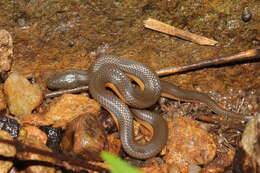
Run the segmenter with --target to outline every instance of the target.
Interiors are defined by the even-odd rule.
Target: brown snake
[[[96,100],[107,110],[114,116],[118,123],[122,145],[125,151],[131,156],[140,159],[145,159],[158,154],[165,145],[168,137],[168,130],[166,121],[160,116],[150,111],[140,110],[154,105],[160,96],[164,96],[173,99],[188,101],[198,101],[206,104],[215,113],[230,117],[241,119],[243,116],[222,108],[206,94],[195,91],[186,90],[179,88],[173,84],[159,79],[156,73],[150,68],[145,65],[135,61],[125,59],[115,56],[103,56],[98,58],[91,68],[90,70],[68,70],[54,74],[48,81],[48,87],[51,89],[68,89],[88,85],[91,96]],[[153,129],[153,137],[147,144],[143,145],[138,144],[134,139],[133,132],[133,115],[151,125]],[[116,97],[115,94],[108,90],[107,87],[110,87],[120,98]],[[134,80],[140,87],[134,87],[132,81]]]

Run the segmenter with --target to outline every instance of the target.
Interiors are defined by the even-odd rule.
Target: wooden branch
[[[157,76],[163,76],[170,75],[176,73],[199,69],[207,67],[214,65],[219,65],[228,63],[233,62],[241,61],[243,60],[247,60],[255,58],[260,58],[260,48],[255,48],[257,49],[253,49],[245,51],[239,53],[226,56],[219,57],[207,60],[205,60],[192,64],[182,66],[178,67],[170,67],[161,69],[155,72],[159,75]]]
[[[163,76],[169,75],[181,72],[183,72],[191,70],[195,70],[207,67],[214,65],[218,65],[227,63],[239,61],[252,59],[255,58],[260,58],[260,48],[255,48],[257,49],[253,49],[234,54],[227,56],[220,57],[202,61],[194,64],[186,65],[178,67],[170,67],[158,70],[156,72],[160,77]],[[88,90],[88,86],[81,86],[83,87],[78,87],[73,89],[69,89],[51,92],[44,95],[45,98],[50,98],[62,95],[62,94],[75,93],[83,92]]]
[[[197,35],[190,32],[179,29],[175,27],[159,21],[151,18],[148,18],[148,19],[144,21],[144,26],[147,28],[154,30],[171,35],[181,38],[185,40],[191,41],[198,44],[203,45],[210,45],[212,46],[217,44],[218,42],[214,40],[206,38],[207,37]]]

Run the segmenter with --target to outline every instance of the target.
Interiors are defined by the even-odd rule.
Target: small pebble
[[[0,143],[0,157],[1,158],[1,156],[10,157],[14,157],[16,153],[16,148],[14,146],[2,143]],[[5,159],[0,159],[0,170],[1,173],[8,173],[13,164],[13,162],[12,161],[4,160]],[[12,140],[12,138],[9,134],[8,132],[1,130],[0,131],[0,138],[3,139],[8,140]]]
[[[249,22],[250,21],[252,17],[252,13],[250,9],[247,7],[246,6],[242,12],[241,17],[244,22]]]
[[[60,142],[62,138],[63,134],[63,130],[60,128],[56,128],[49,126],[43,126],[39,128],[46,133],[48,138],[47,140],[47,144],[46,145],[54,151],[59,152],[61,152],[60,146]]]
[[[42,131],[38,128],[34,126],[26,126],[21,129],[22,130],[26,132],[22,134],[28,138],[31,137],[29,138],[34,138],[43,143],[46,144],[47,140],[47,135]]]
[[[37,84],[32,85],[26,78],[21,75],[17,73],[12,73],[7,79],[4,84],[4,91],[7,96],[7,99],[8,107],[11,113],[19,118],[23,116],[29,115],[35,108],[41,104],[42,100],[42,92]]]
[[[7,157],[11,157],[15,156],[16,152],[16,148],[14,146],[2,143],[0,143],[0,155],[3,156]],[[8,140],[12,140],[12,137],[10,136],[8,132],[1,130],[0,131],[0,138],[3,139]]]
[[[20,127],[19,123],[14,119],[12,119],[6,116],[2,115],[0,115],[0,130],[3,130],[8,132],[11,136],[12,137],[18,137],[19,133]]]
[[[192,165],[194,164],[190,165],[189,166],[189,173],[200,173],[201,171],[201,167],[197,165]]]
[[[171,166],[169,169],[169,173],[180,173],[180,170],[175,166]]]
[[[1,29],[0,32],[0,72],[6,72],[10,70],[11,68],[13,56],[13,40],[11,34],[7,31],[3,29]]]

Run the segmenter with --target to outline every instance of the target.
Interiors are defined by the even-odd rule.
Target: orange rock
[[[0,156],[10,157],[14,157],[16,154],[16,148],[14,146],[6,144],[0,142]],[[13,162],[11,161],[4,160],[0,159],[0,171],[1,173],[5,173],[9,172],[10,168],[13,166]],[[1,139],[12,140],[12,138],[9,134],[8,132],[1,130],[0,131],[0,137]]]
[[[24,127],[20,130],[24,130],[26,131],[25,136],[30,137],[36,138],[43,143],[46,144],[47,140],[47,136],[46,133],[45,133],[38,128],[34,126],[28,126]]]
[[[18,116],[19,119],[22,116],[31,114],[32,110],[36,108],[42,101],[42,93],[37,84],[32,85],[26,78],[21,75],[17,73],[12,73],[7,79],[4,84],[4,92],[6,93],[7,97],[7,101],[10,112],[14,115]]]
[[[96,101],[85,96],[81,95],[68,94],[64,94],[51,103],[47,109],[46,111],[44,107],[43,112],[27,115],[29,116],[24,116],[20,119],[20,123],[29,125],[40,126],[45,126],[52,125],[55,127],[60,127],[64,128],[66,125],[79,116],[83,114],[87,114],[96,115],[99,113],[101,107],[100,106]]]
[[[14,146],[2,143],[0,143],[0,155],[8,157],[12,157],[15,156],[16,152],[16,148]],[[9,134],[8,132],[1,130],[0,131],[0,137],[1,139],[12,140],[12,138]]]
[[[16,152],[16,148],[14,146],[2,143],[0,143],[0,156],[13,157],[15,156]],[[0,171],[1,173],[5,173],[9,172],[10,168],[13,166],[13,162],[12,161],[0,160]],[[1,139],[12,140],[12,138],[9,134],[8,132],[1,130],[0,131],[0,137]]]
[[[45,115],[46,119],[51,119],[54,123],[53,127],[65,127],[67,123],[71,122],[74,119],[83,114],[90,114],[97,115],[99,112],[101,107],[100,106],[96,101],[85,96],[81,95],[68,94],[64,94],[53,103],[50,106],[49,110]]]
[[[1,173],[7,173],[11,171],[8,171],[12,168],[13,164],[13,162],[11,161],[6,161],[0,160],[0,169]]]
[[[169,151],[164,158],[168,164],[173,164],[179,167],[182,172],[186,172],[187,168],[190,164],[195,165],[203,165],[208,163],[213,160],[216,154],[216,150],[217,148],[215,143],[213,137],[204,130],[205,129],[200,128],[199,123],[195,121],[185,117],[175,118],[168,124],[169,128],[169,138],[166,146],[168,151]]]
[[[48,126],[54,124],[54,121],[45,117],[45,114],[40,113],[38,114],[29,114],[31,115],[21,117],[19,122],[23,125],[27,125],[40,126]]]

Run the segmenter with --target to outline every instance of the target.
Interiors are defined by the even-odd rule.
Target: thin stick
[[[218,42],[214,40],[206,38],[206,37],[191,33],[192,32],[182,30],[175,27],[162,22],[151,18],[148,18],[148,19],[144,21],[144,26],[147,28],[154,30],[171,35],[181,38],[185,40],[191,41],[198,44],[203,45],[216,45]]]
[[[155,72],[159,75],[157,76],[163,76],[170,75],[176,73],[183,72],[191,70],[194,70],[207,67],[213,65],[217,65],[244,60],[247,60],[260,57],[260,48],[255,48],[257,49],[253,49],[245,51],[239,53],[212,59],[208,60],[205,60],[194,64],[186,65],[179,67],[172,67],[161,69]],[[81,92],[86,91],[88,90],[88,86],[81,86],[83,87],[78,87],[73,89],[69,89],[47,93],[45,94],[45,98],[50,98],[58,96],[64,94],[73,93],[77,93]]]
[[[192,64],[182,66],[178,67],[170,67],[161,69],[155,72],[159,75],[157,76],[163,76],[170,75],[176,73],[183,72],[191,70],[194,70],[207,67],[214,65],[218,65],[227,63],[245,60],[247,60],[260,57],[260,48],[255,48],[257,49],[253,49],[245,51],[239,53],[226,56],[224,56],[207,60],[202,61]]]
[[[14,141],[3,139],[0,138],[0,142],[6,144],[15,146],[16,150],[20,152],[29,152],[46,156],[53,158],[59,161],[64,161],[72,165],[80,167],[85,169],[92,170],[100,172],[108,172],[108,170],[102,167],[91,164],[90,163],[86,161],[81,159],[73,158],[70,156],[66,156],[66,155],[55,152],[52,151],[52,152],[44,150],[31,146],[25,145],[18,141]],[[60,166],[64,166],[62,165],[60,164]]]
[[[76,88],[63,90],[51,92],[49,93],[47,93],[43,96],[46,98],[50,98],[59,96],[63,94],[67,94],[78,93],[85,91],[89,90],[88,89],[88,86],[80,86],[82,87],[78,87]]]

